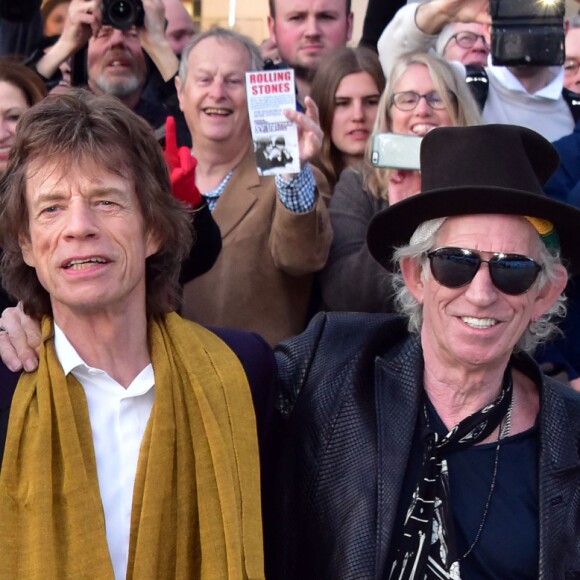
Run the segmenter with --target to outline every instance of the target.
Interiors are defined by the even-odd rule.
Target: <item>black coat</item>
[[[280,418],[271,449],[278,462],[268,466],[265,482],[265,518],[266,560],[269,579],[385,579],[388,554],[395,532],[394,525],[418,413],[423,381],[422,353],[418,337],[407,334],[406,320],[394,316],[374,314],[331,313],[318,315],[303,334],[281,344],[276,351],[280,389],[276,400]],[[514,358],[513,364],[535,381],[541,392],[539,423],[539,524],[540,536],[539,575],[542,580],[580,577],[580,396],[569,388],[541,375],[529,356]]]

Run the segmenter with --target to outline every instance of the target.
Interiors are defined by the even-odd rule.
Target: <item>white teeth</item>
[[[470,326],[477,328],[488,328],[493,326],[497,324],[497,320],[489,318],[462,317],[463,321]]]
[[[417,124],[412,127],[412,132],[415,134],[420,135],[424,135],[428,133],[430,131],[435,128],[433,125],[429,124]]]
[[[80,260],[73,260],[69,262],[66,266],[66,268],[70,268],[79,269],[86,265],[94,263],[106,263],[105,259],[98,257]]]

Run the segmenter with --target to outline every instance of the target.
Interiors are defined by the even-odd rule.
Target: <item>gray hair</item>
[[[188,72],[188,66],[189,56],[191,52],[199,43],[208,38],[215,38],[221,40],[222,42],[235,43],[246,49],[250,58],[250,67],[248,71],[262,70],[263,66],[263,61],[258,46],[247,36],[233,30],[220,27],[214,27],[205,32],[195,35],[191,41],[184,49],[181,57],[178,75],[181,83],[185,83]]]
[[[447,218],[437,218],[423,223],[418,226],[410,240],[408,245],[397,248],[393,257],[393,262],[399,265],[403,258],[411,258],[421,262],[422,274],[425,278],[431,275],[426,254],[435,247],[437,233]],[[566,298],[562,293],[552,307],[536,320],[529,323],[527,329],[517,343],[515,348],[522,351],[531,352],[540,344],[556,333],[562,332],[557,328],[558,319],[566,317]],[[419,333],[423,322],[423,307],[408,290],[398,267],[392,278],[395,295],[395,302],[399,311],[408,318],[408,328],[410,332]],[[550,252],[538,237],[540,252],[539,262],[544,267],[537,278],[541,288],[556,279],[556,267],[562,264],[559,254],[554,254]]]

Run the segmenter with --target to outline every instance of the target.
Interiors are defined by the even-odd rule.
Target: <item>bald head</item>
[[[194,21],[180,0],[163,0],[165,8],[165,15],[167,22],[166,37],[174,53],[179,56],[182,52],[184,47],[188,44],[194,35],[199,31]]]

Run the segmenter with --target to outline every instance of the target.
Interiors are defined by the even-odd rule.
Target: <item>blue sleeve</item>
[[[249,383],[256,416],[258,435],[261,447],[271,426],[274,407],[274,383],[276,368],[276,363],[272,349],[260,335],[230,328],[210,328],[210,330],[220,337],[233,351],[237,356],[242,364]]]

